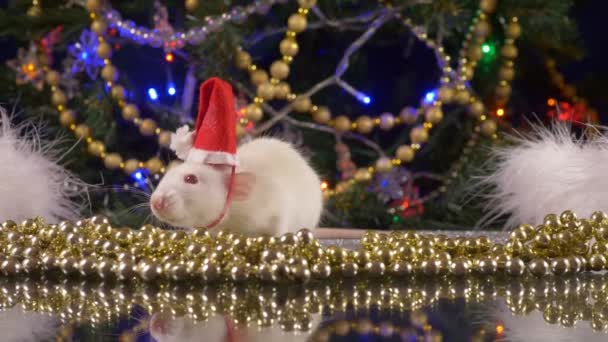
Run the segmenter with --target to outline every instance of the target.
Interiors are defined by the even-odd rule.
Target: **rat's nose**
[[[158,211],[163,210],[166,206],[166,202],[163,196],[156,196],[158,197],[153,197],[151,200],[152,207],[156,210]]]

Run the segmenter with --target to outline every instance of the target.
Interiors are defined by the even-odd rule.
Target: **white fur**
[[[175,133],[171,134],[171,140],[170,147],[176,154],[180,159],[185,160],[189,152],[192,148],[194,133],[190,131],[188,126],[184,125],[178,129]]]
[[[53,316],[32,312],[25,311],[20,305],[4,310],[0,310],[0,341],[7,342],[35,342],[52,340],[56,338],[59,327],[59,320]]]
[[[510,216],[508,227],[521,223],[540,224],[547,213],[560,213],[565,210],[572,210],[581,217],[585,217],[597,210],[608,211],[608,145],[608,138],[603,135],[594,138],[580,139],[572,138],[570,125],[556,123],[551,129],[537,126],[531,134],[512,137],[515,143],[512,147],[498,148],[493,151],[496,169],[492,174],[481,178],[480,185],[493,188],[487,204],[488,215],[483,220],[490,219],[506,214]]]
[[[233,201],[226,216],[217,228],[235,230],[251,235],[267,234],[275,236],[305,228],[314,229],[318,224],[321,216],[323,199],[320,187],[320,179],[304,158],[290,144],[274,138],[259,138],[246,143],[238,148],[237,153],[240,163],[237,173],[246,172],[255,175],[255,182],[249,197],[242,201]],[[226,174],[209,166],[187,161],[171,169],[163,178],[152,196],[152,200],[160,195],[170,201],[170,207],[161,214],[152,208],[155,215],[160,219],[176,226],[190,228],[204,226],[217,218],[222,210],[226,196],[226,187],[223,180]],[[186,174],[196,174],[200,183],[195,185],[183,183]]]
[[[205,322],[199,322],[195,323],[190,319],[186,317],[182,317],[171,320],[155,314],[150,321],[150,335],[158,342],[188,342],[192,341],[219,342],[226,342],[226,324],[224,318],[220,316],[215,316],[211,317]],[[303,342],[308,341],[310,335],[320,324],[322,319],[320,314],[316,314],[311,316],[311,331],[306,333],[302,332],[284,332],[277,323],[265,328],[255,327],[239,327],[237,333],[239,337],[237,340],[244,342],[282,342],[286,341],[295,342]],[[162,332],[154,328],[157,320],[165,320],[160,324],[164,325],[166,330]]]
[[[61,166],[57,164],[59,154],[55,147],[57,141],[43,141],[37,133],[42,127],[35,127],[30,123],[16,127],[12,127],[9,118],[1,107],[0,109],[0,221],[11,219],[17,221],[38,216],[42,217],[48,222],[53,222],[62,219],[73,219],[77,217],[78,207],[71,199],[76,194],[72,186],[78,186],[82,189],[82,184]],[[26,128],[32,132],[26,134]]]
[[[503,324],[505,329],[503,341],[511,341],[516,342],[525,341],[542,342],[540,341],[563,342],[593,342],[608,341],[608,335],[604,332],[597,332],[592,329],[589,321],[580,321],[573,327],[562,327],[557,324],[552,325],[546,322],[543,317],[543,313],[536,310],[525,315],[519,316],[512,314],[504,303],[500,303],[494,313],[495,317]]]

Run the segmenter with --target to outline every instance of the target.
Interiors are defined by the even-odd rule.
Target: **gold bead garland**
[[[20,282],[10,279],[0,279],[0,310],[11,308],[18,304],[27,312],[34,312],[54,315],[64,324],[71,326],[83,323],[95,327],[112,320],[119,320],[129,316],[133,306],[143,307],[149,314],[162,313],[164,319],[185,319],[194,322],[205,321],[214,316],[227,315],[238,325],[267,327],[277,325],[286,332],[297,330],[311,333],[311,342],[324,342],[333,335],[344,336],[352,331],[359,334],[379,334],[386,337],[396,335],[400,328],[388,321],[375,326],[365,319],[350,322],[340,318],[321,325],[314,331],[310,324],[312,316],[324,313],[337,317],[350,316],[356,313],[368,317],[372,311],[408,313],[411,325],[428,332],[433,330],[424,311],[441,301],[461,299],[470,304],[495,301],[500,297],[512,315],[525,316],[535,311],[541,312],[546,323],[569,329],[585,321],[595,332],[606,332],[608,327],[607,307],[608,279],[605,275],[593,275],[586,277],[524,277],[515,281],[508,277],[469,277],[465,279],[443,279],[435,281],[419,278],[406,283],[400,280],[375,282],[370,286],[369,282],[335,281],[308,285],[296,291],[290,291],[288,286],[267,286],[254,282],[242,284],[227,283],[216,286],[204,286],[176,287],[163,281],[150,286],[138,282],[125,284],[58,282],[52,279]],[[130,332],[146,331],[150,321],[144,320]]]
[[[511,83],[515,76],[514,65],[514,61],[518,54],[517,48],[515,44],[516,39],[521,35],[521,27],[517,17],[512,17],[506,25],[504,30],[505,32],[505,41],[503,46],[501,49],[501,57],[505,60],[499,71],[499,83],[495,90],[496,103],[498,107],[496,111],[496,116],[501,117],[505,115],[505,106],[509,100],[511,95]]]
[[[128,176],[141,167],[149,170],[151,174],[163,174],[166,170],[166,165],[157,157],[152,157],[146,162],[133,159],[125,160],[118,152],[106,153],[105,143],[93,139],[91,129],[85,124],[75,124],[76,120],[75,113],[67,107],[67,96],[59,87],[61,76],[56,70],[46,69],[46,80],[52,91],[51,101],[59,112],[59,119],[61,124],[67,127],[79,138],[84,140],[87,144],[87,152],[103,160],[104,166],[109,169],[123,169]],[[139,110],[136,105],[125,101],[126,93],[124,87],[116,82],[118,75],[118,70],[111,62],[112,46],[105,40],[104,36],[107,25],[103,19],[98,17],[97,13],[101,10],[101,4],[97,0],[86,4],[92,20],[91,30],[97,34],[99,43],[96,53],[103,59],[105,65],[100,74],[110,89],[111,96],[116,100],[122,110],[123,118],[136,124],[140,129],[140,133],[145,136],[158,135],[158,141],[160,146],[168,147],[170,143],[170,132],[159,128],[155,121],[149,118],[143,119],[139,118]]]
[[[449,57],[444,52],[442,47],[436,47],[435,42],[428,38],[426,34],[414,28],[410,19],[404,17],[399,13],[395,14],[416,36],[430,47],[436,49],[438,58],[442,58],[447,67],[443,69],[445,75],[441,77],[441,81],[444,85],[437,90],[438,101],[433,102],[433,106],[426,109],[426,122],[421,126],[413,128],[410,132],[411,144],[399,146],[395,152],[395,157],[389,164],[382,157],[375,165],[364,168],[360,168],[352,179],[340,182],[334,190],[328,187],[324,188],[324,197],[328,198],[347,189],[357,182],[366,181],[370,179],[376,171],[384,172],[389,171],[394,166],[413,161],[416,151],[420,149],[420,143],[428,140],[428,130],[437,123],[440,116],[442,100],[446,103],[455,102],[468,105],[468,112],[480,122],[475,131],[496,139],[497,126],[495,121],[490,119],[486,112],[485,105],[471,93],[464,83],[473,78],[477,60],[468,60],[464,52],[471,46],[481,51],[481,45],[489,33],[488,29],[480,32],[476,29],[481,22],[488,26],[487,17],[491,12],[484,12],[484,8],[492,8],[480,5],[480,10],[470,27],[462,46],[457,75],[457,84],[454,89],[449,85],[450,79],[449,74],[452,70],[449,66]],[[351,121],[346,116],[338,116],[333,123],[337,131],[347,131]],[[406,112],[401,117],[412,117],[412,113],[417,113],[425,110],[406,107],[402,112]],[[428,195],[435,198],[445,187],[440,187],[437,191]],[[470,45],[473,35],[476,31],[474,45]],[[384,5],[391,8],[392,4],[380,1]],[[373,120],[381,124],[383,118]],[[395,119],[405,123],[414,123]],[[415,119],[418,114],[413,115]],[[356,120],[360,121],[362,117]]]
[[[268,281],[305,283],[313,279],[320,280],[328,278],[366,276],[370,277],[423,275],[431,277],[462,276],[469,273],[521,275],[528,272],[538,276],[548,273],[560,275],[607,268],[606,259],[608,247],[608,220],[604,213],[597,212],[589,219],[578,219],[570,210],[559,215],[547,215],[543,224],[537,227],[523,225],[513,230],[505,243],[492,242],[486,237],[450,239],[443,235],[421,235],[414,232],[393,232],[386,234],[367,232],[360,241],[360,249],[350,251],[336,246],[324,248],[309,230],[303,229],[296,234],[288,233],[278,238],[262,237],[247,237],[221,230],[214,239],[206,230],[198,229],[189,235],[182,231],[165,231],[147,224],[137,231],[113,228],[102,217],[95,217],[74,223],[64,222],[58,225],[45,224],[41,218],[26,220],[20,224],[10,221],[3,222],[0,237],[4,242],[0,256],[0,273],[10,276],[55,270],[69,277],[78,277],[128,280],[136,276],[145,282],[160,279],[179,281],[191,280],[207,282],[223,279],[240,282],[255,278]]]

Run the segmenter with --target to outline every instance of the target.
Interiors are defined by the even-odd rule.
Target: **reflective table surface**
[[[608,274],[584,274],[570,277],[520,277],[414,278],[377,280],[364,278],[348,281],[343,279],[320,283],[271,285],[251,281],[243,284],[219,283],[213,285],[160,283],[156,284],[81,282],[57,279],[49,280],[1,279],[0,284],[0,341],[224,341],[228,342],[263,341],[496,341],[608,341]]]

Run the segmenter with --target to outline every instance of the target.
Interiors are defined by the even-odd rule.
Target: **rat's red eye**
[[[189,174],[184,177],[184,182],[190,184],[196,184],[198,183],[198,179],[195,175],[191,174]]]

